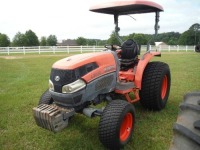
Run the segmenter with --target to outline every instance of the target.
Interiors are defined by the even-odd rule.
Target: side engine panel
[[[96,79],[88,83],[87,86],[83,89],[74,93],[69,93],[67,94],[50,91],[51,94],[53,99],[57,105],[69,108],[75,108],[75,111],[78,111],[79,109],[83,109],[80,107],[83,106],[84,107],[86,103],[91,102],[97,98],[98,96],[99,95],[108,93],[114,90],[116,86],[116,80],[117,76],[116,72],[112,72],[112,73],[107,74]]]

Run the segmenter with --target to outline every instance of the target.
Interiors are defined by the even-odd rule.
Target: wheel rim
[[[161,95],[162,100],[164,100],[165,97],[167,92],[168,84],[168,80],[167,75],[165,75],[162,82]]]
[[[131,113],[127,113],[124,118],[120,128],[120,139],[122,142],[126,140],[127,140],[127,139],[131,133],[133,124],[133,118]]]

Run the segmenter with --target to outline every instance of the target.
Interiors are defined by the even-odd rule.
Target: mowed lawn
[[[10,57],[0,57],[0,150],[33,150],[52,150],[56,149],[77,150],[103,150],[105,149],[98,139],[98,129],[99,117],[91,119],[77,113],[74,118],[70,121],[69,126],[61,132],[55,134],[47,130],[41,128],[37,126],[34,120],[32,112],[32,108],[36,106],[41,95],[48,87],[48,82],[51,66],[54,62],[66,56],[67,55],[24,55],[18,55]],[[132,141],[123,149],[128,150],[168,150],[172,139],[173,132],[172,130],[173,124],[176,120],[179,110],[178,106],[182,102],[184,94],[185,94],[191,91],[200,91],[200,54],[196,53],[176,52],[174,53],[165,53],[160,57],[154,58],[153,61],[162,61],[169,64],[171,71],[171,89],[170,94],[166,108],[159,112],[146,111],[139,103],[135,104],[136,112],[136,122],[134,134]]]

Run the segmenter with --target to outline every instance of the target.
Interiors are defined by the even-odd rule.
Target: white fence
[[[79,53],[92,52],[96,52],[101,51],[105,49],[103,46],[36,46],[32,47],[0,47],[0,55],[21,54],[19,53],[26,55],[24,54],[35,53],[39,54],[48,53],[54,53],[52,54],[59,53],[68,53],[66,54],[75,53]],[[183,51],[188,52],[188,51],[192,52],[195,51],[195,46],[177,46],[163,45],[165,46],[161,45],[157,47],[153,46],[150,46],[150,49],[159,51],[172,52],[176,52]],[[141,51],[146,51],[147,47],[146,45],[142,45],[141,47]]]

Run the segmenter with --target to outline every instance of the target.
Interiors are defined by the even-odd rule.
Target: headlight
[[[49,82],[49,89],[50,91],[54,91],[54,86],[52,81],[50,79]]]
[[[62,93],[72,93],[77,91],[85,87],[86,85],[86,84],[83,80],[79,79],[78,80],[70,84],[66,85],[65,84],[62,88]]]

